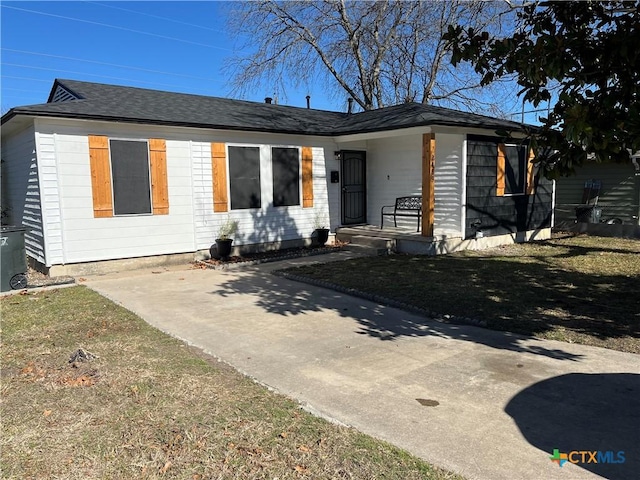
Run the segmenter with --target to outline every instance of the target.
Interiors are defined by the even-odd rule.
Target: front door
[[[364,224],[367,220],[366,215],[366,159],[365,152],[359,151],[342,151],[341,173],[342,181],[342,225]]]

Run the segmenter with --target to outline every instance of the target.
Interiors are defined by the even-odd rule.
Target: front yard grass
[[[262,387],[228,367],[147,325],[137,316],[82,286],[2,298],[2,373],[1,396],[2,433],[0,463],[2,479],[64,478],[69,479],[114,478],[244,479],[259,478],[455,479],[460,477],[434,467],[390,445],[350,429],[328,423],[301,410],[297,404]],[[79,347],[99,356],[91,361],[72,364],[67,360]]]
[[[548,241],[519,244],[483,251],[470,251],[434,257],[402,255],[353,259],[349,261],[299,267],[288,271],[296,274],[396,300],[434,313],[484,321],[488,328],[545,338],[592,345],[628,352],[640,353],[640,241],[636,240],[581,236],[561,236]]]

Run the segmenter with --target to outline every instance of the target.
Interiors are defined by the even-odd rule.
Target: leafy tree
[[[462,24],[450,27],[445,37],[452,49],[452,63],[470,62],[481,76],[485,86],[496,79],[515,74],[523,98],[537,107],[542,102],[558,99],[547,118],[541,118],[542,128],[530,131],[535,144],[541,147],[537,161],[541,163],[547,176],[551,178],[572,173],[590,157],[598,161],[630,162],[630,153],[640,150],[640,0],[626,2],[614,1],[562,2],[540,1],[517,5],[516,27],[512,35],[502,37]]]
[[[480,77],[471,68],[455,69],[449,61],[451,47],[442,38],[449,25],[460,23],[491,31],[498,27],[498,13],[505,10],[505,4],[479,1],[348,1],[341,0],[291,1],[258,0],[249,2],[233,2],[228,13],[228,26],[235,37],[245,40],[238,51],[250,53],[231,58],[226,65],[236,93],[243,94],[257,87],[277,88],[286,92],[286,84],[303,85],[320,80],[334,96],[352,97],[361,109],[366,110],[412,101],[439,104],[467,110],[486,110],[495,104],[502,105],[507,96],[502,85],[495,85],[491,91],[479,88]]]

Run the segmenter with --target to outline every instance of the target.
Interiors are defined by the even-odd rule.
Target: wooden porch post
[[[434,226],[434,212],[435,196],[434,181],[435,159],[435,151],[436,145],[434,132],[427,134],[423,134],[422,151],[422,232],[422,236],[429,237],[433,236]]]

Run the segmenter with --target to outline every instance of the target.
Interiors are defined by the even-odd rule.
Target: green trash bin
[[[0,291],[4,292],[15,289],[21,289],[27,287],[27,266],[25,246],[25,233],[27,229],[22,227],[2,226],[0,229]]]

